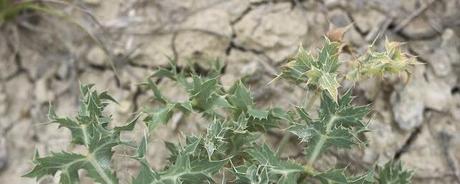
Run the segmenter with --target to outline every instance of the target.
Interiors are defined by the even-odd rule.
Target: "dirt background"
[[[168,57],[177,59],[181,66],[188,62],[218,58],[226,63],[226,69],[221,81],[227,87],[242,76],[250,76],[251,88],[258,103],[265,105],[273,104],[287,106],[298,103],[298,99],[304,96],[302,91],[282,82],[272,85],[266,85],[286,59],[294,54],[301,41],[305,47],[313,49],[321,44],[321,38],[331,23],[337,26],[343,26],[354,23],[352,28],[345,34],[345,40],[358,52],[364,51],[367,45],[377,38],[376,45],[381,45],[385,38],[406,42],[405,49],[422,63],[413,70],[411,79],[407,81],[399,77],[369,80],[359,83],[354,91],[359,103],[372,103],[375,111],[369,122],[373,133],[368,135],[369,146],[359,151],[330,153],[322,162],[351,164],[355,167],[371,166],[375,161],[382,162],[394,158],[402,160],[408,168],[415,169],[414,183],[460,183],[460,38],[460,0],[304,0],[279,1],[261,0],[76,0],[65,3],[49,2],[50,5],[72,16],[72,20],[87,29],[87,33],[65,18],[27,12],[0,27],[0,183],[37,183],[33,180],[20,177],[32,167],[31,160],[35,148],[43,155],[52,151],[76,149],[69,142],[69,132],[54,125],[46,125],[46,115],[50,102],[55,105],[59,114],[71,115],[78,110],[79,83],[95,83],[97,89],[109,91],[121,104],[108,106],[116,123],[122,123],[134,112],[146,105],[154,106],[148,93],[137,85],[156,68],[168,65]],[[177,140],[181,132],[196,133],[204,130],[207,124],[199,119],[175,114],[172,122],[156,131],[156,138],[152,139],[149,154],[154,168],[161,168],[165,163],[166,155],[163,140]],[[122,174],[122,183],[128,183],[130,177],[135,175],[135,164],[125,161],[117,164],[118,168],[131,170]],[[167,81],[160,84],[169,96],[179,99],[184,97],[178,88]],[[143,127],[139,126],[132,138],[139,138],[143,133]],[[40,183],[55,183],[57,178],[46,178]],[[291,148],[284,156],[295,156],[295,148]],[[120,150],[115,157],[123,158],[124,151]],[[342,84],[343,90],[351,84]],[[201,62],[202,67],[206,69],[206,63]],[[114,64],[115,72],[109,62]]]

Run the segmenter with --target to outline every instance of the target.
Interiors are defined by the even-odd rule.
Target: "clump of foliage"
[[[31,10],[42,10],[42,6],[37,3],[39,2],[35,1],[36,2],[29,0],[0,0],[0,25],[1,25],[6,21],[12,20],[14,18],[18,16],[23,12]]]
[[[154,100],[161,103],[160,107],[143,113],[143,120],[151,133],[158,125],[167,123],[175,112],[181,112],[185,114],[198,113],[211,123],[203,135],[185,137],[185,144],[165,143],[170,152],[169,165],[161,170],[155,170],[150,167],[146,157],[149,134],[145,136],[136,148],[136,152],[131,158],[138,161],[141,165],[137,176],[133,178],[132,183],[214,183],[218,180],[224,183],[325,183],[349,183],[356,184],[377,183],[381,184],[394,183],[402,184],[409,183],[413,172],[404,169],[399,161],[391,161],[383,166],[372,167],[360,174],[349,175],[345,168],[331,168],[327,170],[319,170],[314,164],[327,151],[333,149],[349,149],[355,146],[365,146],[363,133],[369,131],[363,119],[369,112],[369,106],[357,106],[352,104],[353,98],[350,90],[341,95],[338,90],[341,78],[356,81],[360,79],[389,72],[396,73],[407,71],[409,66],[414,64],[413,59],[401,51],[398,44],[388,42],[386,48],[382,53],[371,49],[355,61],[356,65],[347,73],[339,73],[338,68],[343,63],[338,60],[342,44],[325,38],[324,45],[318,54],[310,54],[300,47],[296,56],[283,67],[278,77],[293,81],[307,90],[311,89],[316,93],[305,104],[291,109],[275,107],[263,108],[256,106],[251,93],[242,81],[236,81],[230,89],[225,90],[219,81],[219,72],[223,66],[216,64],[214,70],[205,76],[200,76],[193,72],[185,72],[173,65],[169,68],[159,68],[143,85],[152,91]],[[115,100],[105,92],[99,93],[92,89],[91,85],[81,85],[82,105],[76,118],[58,117],[52,108],[49,114],[51,121],[70,130],[72,135],[72,143],[86,147],[87,153],[56,152],[44,157],[36,156],[34,160],[35,167],[24,176],[38,178],[60,172],[60,183],[79,183],[79,170],[86,170],[88,177],[99,183],[115,184],[119,182],[112,166],[113,148],[117,146],[133,147],[130,143],[120,140],[120,132],[132,130],[140,116],[120,127],[110,126],[111,118],[103,112],[105,107]],[[276,150],[261,141],[261,137],[270,129],[288,127],[285,131],[286,137],[295,135],[304,149],[305,158],[300,161],[278,157],[286,141],[282,141]],[[189,95],[186,101],[174,101],[164,96],[152,78],[167,78],[183,86]],[[312,105],[317,98],[321,101],[318,109],[312,109]]]

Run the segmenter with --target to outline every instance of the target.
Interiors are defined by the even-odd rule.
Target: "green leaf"
[[[314,176],[317,178],[321,181],[322,184],[346,184],[348,183],[347,178],[344,173],[344,169],[333,169],[328,171],[320,173]]]
[[[252,165],[243,165],[233,169],[235,169],[235,174],[237,178],[236,183],[239,184],[269,184],[270,182],[270,177],[268,173],[269,168],[268,166],[258,165],[260,166]]]
[[[402,166],[401,162],[389,161],[382,167],[377,167],[377,171],[375,171],[379,174],[377,176],[377,180],[379,184],[409,184],[411,183],[411,179],[413,175],[413,172],[409,170],[404,169]]]
[[[170,101],[164,97],[158,88],[158,86],[150,79],[148,79],[146,84],[145,85],[152,90],[152,91],[154,95],[155,100],[157,100],[164,104],[166,104]]]
[[[248,111],[249,116],[250,116],[257,119],[267,119],[269,114],[269,111],[265,110],[262,110],[251,107],[250,108],[249,106]]]
[[[113,129],[108,128],[111,118],[103,113],[105,107],[111,102],[116,102],[112,97],[105,92],[101,93],[92,90],[92,85],[81,85],[80,89],[82,96],[80,110],[75,120],[68,118],[62,118],[57,116],[53,108],[51,107],[48,116],[53,123],[57,123],[61,127],[68,128],[72,134],[72,141],[77,144],[84,145],[87,150],[87,154],[85,155],[64,152],[60,153],[50,153],[52,155],[34,159],[35,167],[25,176],[30,177],[35,177],[38,179],[46,175],[54,175],[57,171],[61,171],[61,179],[60,183],[76,183],[79,181],[78,174],[78,170],[83,169],[88,171],[88,176],[92,178],[95,182],[101,183],[114,184],[119,182],[111,168],[111,161],[113,153],[112,148],[123,143],[119,140],[119,131],[131,129],[135,123],[130,123],[126,126]]]
[[[166,170],[158,172],[154,171],[150,168],[145,160],[142,162],[144,163],[138,175],[135,179],[133,183],[179,183],[189,183],[193,184],[210,183],[215,183],[213,179],[213,175],[221,169],[227,161],[226,160],[212,161],[193,156],[197,150],[196,150],[201,141],[198,139],[190,139],[189,143],[178,152],[175,159],[173,164],[169,166]]]
[[[49,110],[48,117],[52,123],[56,123],[59,124],[59,127],[64,127],[70,130],[71,131],[72,139],[72,143],[77,144],[83,145],[86,142],[88,142],[87,137],[85,137],[84,128],[82,127],[86,125],[81,125],[75,121],[69,118],[65,118],[59,117],[56,114],[53,106],[50,106]]]
[[[227,99],[230,104],[236,109],[240,110],[241,111],[246,111],[248,107],[253,105],[253,101],[251,95],[249,91],[240,80],[232,86],[228,92],[230,95],[227,96]]]
[[[64,152],[59,153],[52,153],[51,156],[41,158],[37,158],[33,161],[36,166],[28,173],[23,176],[28,177],[37,178],[41,178],[46,175],[55,175],[57,171],[62,171],[60,181],[60,183],[79,183],[78,171],[85,163],[85,156],[77,154],[70,153]]]
[[[248,150],[248,154],[252,157],[253,160],[257,161],[259,165],[266,166],[268,169],[268,174],[276,178],[277,183],[296,183],[298,178],[303,171],[303,167],[289,161],[284,161],[279,159],[276,155],[266,144],[261,147]]]
[[[323,73],[319,79],[318,82],[319,87],[324,90],[326,90],[333,99],[335,101],[337,101],[338,91],[339,83],[338,83],[336,78],[336,74],[332,73]]]
[[[140,113],[136,115],[135,116],[135,117],[130,120],[126,125],[118,127],[115,127],[114,130],[119,132],[124,131],[132,131],[134,128],[137,121],[140,117],[141,114]]]
[[[401,43],[395,42],[389,42],[387,39],[385,42],[385,50],[381,52],[377,52],[373,47],[369,47],[368,52],[361,56],[356,59],[352,64],[352,70],[346,74],[346,78],[354,82],[371,77],[382,76],[387,73],[392,74],[397,74],[403,72],[409,73],[409,69],[418,64],[419,64],[414,57],[408,54],[403,52],[401,48]]]
[[[336,73],[339,66],[338,58],[340,45],[338,42],[332,42],[325,37],[325,43],[319,54],[319,55],[316,59],[308,53],[300,46],[299,50],[295,58],[283,67],[282,74],[281,72],[280,77],[291,79],[299,83],[305,83],[316,87],[322,90],[327,91],[334,100],[337,101],[338,91],[339,84],[337,80],[337,75]]]
[[[322,95],[319,115],[319,119],[312,121],[308,115],[300,109],[296,110],[303,121],[304,119],[305,124],[296,124],[290,127],[289,131],[298,136],[302,142],[309,143],[305,150],[311,164],[315,159],[328,148],[332,146],[340,148],[350,148],[352,145],[359,144],[363,141],[358,138],[358,134],[367,131],[366,127],[362,122],[363,117],[369,112],[366,106],[353,106],[351,103],[352,99],[351,92],[348,92],[340,98],[337,103],[332,100],[330,96],[324,93]]]

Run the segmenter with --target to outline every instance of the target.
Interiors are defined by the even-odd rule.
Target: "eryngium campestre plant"
[[[155,183],[169,184],[176,183],[214,183],[218,181],[225,183],[325,183],[356,183],[403,184],[410,183],[412,172],[404,169],[399,161],[390,161],[383,166],[376,166],[362,172],[351,175],[343,168],[317,169],[314,164],[324,153],[332,148],[339,149],[349,149],[355,146],[365,146],[363,133],[369,131],[363,119],[369,112],[369,106],[357,106],[352,103],[353,97],[349,89],[343,94],[339,94],[339,79],[356,81],[365,77],[407,71],[416,61],[401,51],[398,43],[388,42],[384,51],[378,52],[371,49],[356,60],[353,68],[347,73],[339,73],[338,68],[342,63],[338,59],[342,44],[325,38],[323,47],[318,54],[310,54],[300,47],[297,55],[284,65],[278,77],[292,81],[306,89],[312,89],[316,94],[303,105],[288,109],[276,107],[263,108],[256,106],[251,93],[242,81],[236,81],[230,89],[224,89],[219,80],[222,66],[217,64],[213,71],[204,76],[181,70],[173,64],[168,68],[159,68],[143,85],[152,91],[154,100],[161,103],[160,107],[143,112],[121,127],[110,128],[111,118],[103,112],[105,107],[116,101],[105,92],[99,93],[89,85],[81,85],[82,104],[76,118],[59,117],[51,107],[49,115],[50,120],[71,131],[73,144],[81,145],[86,148],[86,153],[55,152],[43,157],[36,155],[33,161],[36,166],[24,176],[40,179],[46,175],[55,175],[59,170],[61,183],[76,183],[80,181],[78,170],[86,170],[88,176],[98,183],[117,184],[119,180],[112,166],[114,147],[119,146],[131,147],[129,143],[120,140],[120,131],[131,131],[141,116],[151,133],[160,124],[167,123],[175,112],[179,111],[185,114],[197,113],[209,121],[209,126],[203,135],[187,136],[182,145],[165,142],[170,154],[168,166],[160,170],[153,170],[145,157],[150,135],[146,134],[137,147],[137,152],[130,157],[139,162],[141,166],[136,177],[131,180],[134,184]],[[278,157],[286,141],[282,141],[276,150],[261,141],[261,137],[271,129],[287,127],[285,138],[295,134],[304,150],[305,158],[301,161]],[[184,87],[188,94],[187,101],[174,101],[163,95],[153,78],[168,78]],[[312,105],[317,98],[321,101],[318,109],[312,109]],[[318,111],[315,116],[310,115],[312,111]]]

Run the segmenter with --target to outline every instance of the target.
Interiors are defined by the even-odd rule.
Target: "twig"
[[[395,27],[394,32],[398,32],[402,30],[405,27],[414,19],[417,17],[426,10],[430,7],[430,5],[434,3],[437,0],[430,0],[430,1],[425,4],[424,4],[416,10],[410,15],[406,18],[399,24]]]

